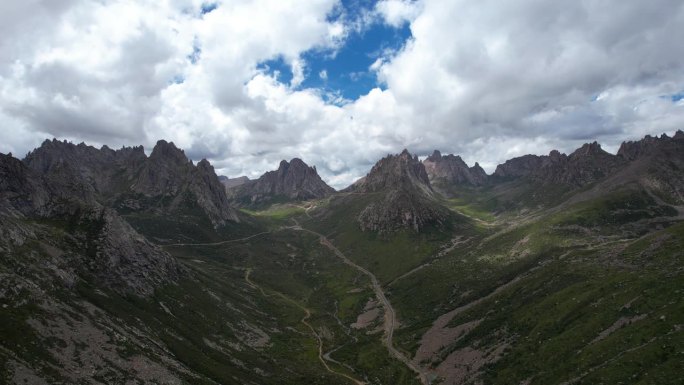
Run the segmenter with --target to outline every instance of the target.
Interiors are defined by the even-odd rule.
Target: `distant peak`
[[[164,140],[159,140],[156,144],[150,156],[150,159],[172,159],[178,162],[189,162],[183,150],[177,148],[173,142],[168,142]]]
[[[594,155],[606,152],[602,150],[601,145],[597,142],[595,141],[591,143],[586,143],[581,147],[574,152],[573,155]]]
[[[435,149],[432,154],[426,159],[429,161],[435,162],[436,161],[440,159],[441,159],[442,156],[440,151]]]
[[[301,167],[309,167],[302,159],[298,158],[294,158],[290,160],[290,166]]]
[[[404,189],[408,188],[413,189],[417,188],[426,192],[432,193],[432,189],[424,166],[417,157],[410,154],[405,148],[400,154],[388,155],[377,162],[366,176],[362,183],[354,183],[355,188],[365,192],[375,192],[388,189]]]

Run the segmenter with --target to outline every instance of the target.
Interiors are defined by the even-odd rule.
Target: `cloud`
[[[414,0],[384,0],[377,3],[375,9],[390,26],[399,27],[404,23],[411,22],[417,17],[420,12],[422,3]]]
[[[25,3],[7,2],[0,3],[0,125],[4,131],[0,151],[23,154],[50,136],[113,146],[139,144],[151,146],[159,137],[174,141],[195,159],[209,157],[221,174],[254,177],[295,156],[317,166],[324,179],[340,188],[366,173],[379,157],[406,149],[424,155],[435,149],[461,154],[469,164],[479,161],[489,172],[507,158],[528,153],[548,153],[553,147],[568,152],[588,140],[598,140],[613,151],[622,140],[684,128],[684,103],[675,97],[684,90],[684,59],[678,30],[684,23],[684,6],[679,1],[655,0],[648,2],[598,1],[571,2],[430,0],[383,0],[371,8],[349,9],[337,0],[287,1],[264,0],[204,2],[197,0],[91,2],[56,0]],[[412,35],[399,50],[385,53],[369,68],[379,85],[355,100],[343,100],[335,90],[305,88],[309,55],[330,56],[380,21],[391,27],[409,27]],[[258,68],[259,63],[280,58],[294,74],[288,85]],[[326,71],[313,75],[325,80]]]

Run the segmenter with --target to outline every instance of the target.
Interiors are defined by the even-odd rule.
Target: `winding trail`
[[[267,231],[265,232],[261,232],[247,237],[236,239],[222,241],[210,243],[185,243],[165,244],[161,244],[162,247],[169,246],[214,246],[219,245],[248,240],[258,236],[271,233],[271,231]]]
[[[384,320],[383,324],[384,334],[384,342],[391,356],[395,357],[415,373],[423,385],[430,385],[428,373],[401,352],[394,347],[393,340],[393,335],[398,323],[395,311],[385,294],[380,283],[375,275],[363,267],[355,263],[333,245],[327,237],[317,232],[302,227],[294,218],[295,226],[283,226],[277,230],[285,230],[304,231],[319,237],[320,243],[329,249],[346,264],[370,278],[373,290],[379,302],[384,306]],[[310,329],[318,342],[318,357],[328,372],[344,377],[358,385],[366,385],[365,383],[344,373],[333,370],[328,364],[323,349],[323,340],[308,321],[311,315],[311,311],[294,300],[281,293],[273,291],[275,295],[304,311],[305,315],[300,322]],[[266,234],[272,233],[272,231],[266,231],[242,238],[210,243],[185,243],[167,244],[162,246],[212,246],[248,240]],[[250,276],[252,269],[248,267],[245,271],[245,281],[252,287],[260,291],[263,296],[269,297],[273,296],[264,291],[260,286],[251,281]],[[335,362],[331,358],[329,362]]]
[[[429,385],[428,374],[418,365],[394,347],[393,340],[393,335],[398,323],[395,311],[383,290],[381,285],[375,275],[368,270],[352,261],[331,243],[328,238],[324,235],[297,225],[290,229],[308,232],[319,237],[320,243],[329,249],[346,264],[359,271],[370,278],[373,290],[379,302],[382,303],[385,310],[384,315],[384,341],[388,350],[391,355],[403,363],[411,370],[416,373],[422,384]]]
[[[250,275],[253,270],[250,268],[246,268],[244,277],[247,284],[257,290],[259,290],[264,297],[270,297],[274,295],[292,304],[296,307],[302,310],[305,314],[303,318],[299,321],[309,329],[316,339],[318,343],[318,358],[328,372],[345,378],[357,385],[366,385],[365,383],[344,373],[333,370],[326,361],[326,356],[323,352],[323,340],[313,327],[308,321],[311,316],[311,311],[293,299],[277,291],[273,291],[273,294],[267,294],[265,290],[250,279]],[[331,363],[336,361],[331,359]]]

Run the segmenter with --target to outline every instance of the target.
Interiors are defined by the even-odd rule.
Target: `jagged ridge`
[[[468,167],[466,163],[462,160],[460,156],[455,156],[451,154],[444,156],[437,150],[434,150],[433,154],[425,159],[423,162],[431,183],[441,183],[464,184],[475,186],[480,186],[486,184],[488,176],[477,162],[473,167]]]
[[[329,186],[320,178],[315,167],[310,167],[299,158],[294,158],[289,162],[282,160],[277,170],[267,172],[259,178],[255,180],[246,181],[242,184],[228,190],[228,194],[234,202],[243,205],[254,205],[283,200],[302,200],[323,198],[335,192],[335,190]]]
[[[62,185],[65,189],[70,184],[79,184],[79,188],[69,188],[82,200],[95,201],[127,211],[150,211],[160,214],[178,211],[189,202],[198,205],[215,227],[223,225],[228,221],[238,221],[237,212],[230,206],[223,187],[210,164],[204,159],[195,166],[175,144],[160,140],[155,146],[149,158],[145,155],[143,147],[125,147],[119,150],[112,150],[105,146],[99,149],[83,144],[75,145],[70,143],[53,140],[44,142],[41,147],[28,154],[24,161],[31,169],[50,180],[52,186]]]
[[[448,210],[434,201],[434,193],[424,166],[417,157],[405,150],[400,154],[386,156],[377,163],[366,176],[345,190],[357,193],[375,193],[381,195],[380,199],[370,204],[362,210],[358,218],[361,229],[384,233],[406,228],[419,231],[429,225],[441,225],[445,223],[448,217]]]
[[[137,232],[113,210],[105,207],[93,199],[81,200],[78,189],[83,188],[80,183],[52,183],[56,179],[53,174],[44,176],[29,168],[22,162],[8,155],[0,155],[0,214],[4,215],[0,226],[0,251],[9,256],[14,250],[29,242],[39,242],[49,249],[54,264],[68,266],[84,279],[92,279],[102,286],[123,293],[130,293],[145,296],[149,295],[160,285],[175,282],[185,271],[176,260],[149,242]],[[59,233],[31,221],[50,218],[53,227],[64,227],[68,236],[66,241],[62,240]],[[67,286],[75,284],[75,278],[71,278],[64,282]]]

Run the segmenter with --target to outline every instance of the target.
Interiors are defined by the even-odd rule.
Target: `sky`
[[[504,160],[529,153],[544,154],[555,148],[568,154],[584,143],[596,140],[613,153],[622,141],[684,129],[684,3],[679,0],[587,0],[583,1],[501,0],[298,0],[27,0],[0,2],[0,151],[22,157],[48,137],[115,148],[143,144],[148,152],[160,138],[176,143],[192,160],[209,159],[220,175],[256,177],[278,166],[280,160],[298,157],[316,168],[327,183],[341,189],[365,174],[380,157],[406,149],[421,156],[436,150],[461,155],[469,165],[479,162],[490,174]]]

